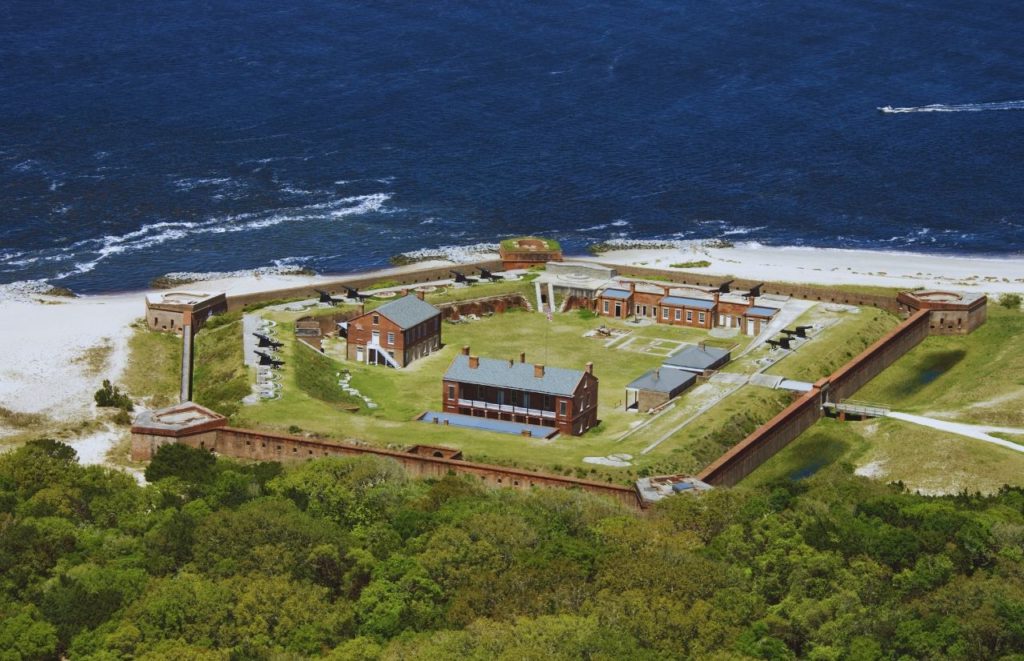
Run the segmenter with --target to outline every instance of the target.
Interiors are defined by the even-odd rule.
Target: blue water
[[[504,234],[533,232],[557,236],[573,251],[609,238],[725,237],[779,245],[817,245],[981,254],[1020,253],[1024,248],[1024,111],[978,104],[1024,100],[1024,6],[998,1],[715,1],[551,3],[172,1],[59,0],[0,4],[0,283],[42,278],[86,293],[135,288],[168,271],[224,271],[291,263],[330,273],[386,264],[390,255],[417,248],[489,242]],[[947,103],[969,111],[880,114],[876,106],[917,107]]]

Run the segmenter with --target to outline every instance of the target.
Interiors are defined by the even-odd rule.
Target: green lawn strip
[[[229,416],[239,409],[242,398],[250,393],[251,376],[243,361],[243,346],[241,320],[237,318],[212,328],[208,325],[195,337],[194,384],[193,399],[198,403]]]
[[[857,467],[873,473],[877,479],[887,482],[903,482],[908,488],[926,493],[955,493],[963,490],[991,492],[1005,484],[1024,486],[1024,454],[988,443],[892,419],[871,420],[851,423],[826,418],[821,420],[746,478],[744,484],[761,484],[780,479],[811,479],[827,481],[831,471],[851,472]]]
[[[179,381],[181,358],[182,339],[179,335],[148,330],[143,322],[135,324],[128,344],[129,358],[120,382],[133,398],[144,400],[147,406],[154,408],[164,407],[177,402],[180,385]]]
[[[677,473],[696,473],[786,407],[792,401],[789,392],[751,386],[744,386],[721,401],[697,419],[675,434],[664,441],[647,456],[642,464],[646,464],[648,474]],[[657,439],[660,434],[644,435],[647,445]]]
[[[291,358],[295,384],[299,390],[316,399],[332,404],[342,405],[346,408],[351,407],[357,409],[363,401],[344,391],[339,383],[344,365],[322,354],[313,348],[295,339],[292,344]],[[291,333],[293,329],[283,326],[282,333]]]
[[[988,321],[970,335],[930,336],[859,391],[856,398],[883,403],[895,409],[912,412],[940,411],[953,415],[958,421],[1009,426],[1024,426],[1024,354],[1020,346],[1020,338],[1024,336],[1024,314],[992,305],[988,309]]]
[[[834,372],[898,324],[900,319],[888,313],[874,308],[863,307],[858,314],[838,313],[840,320],[824,332],[797,349],[794,353],[767,369],[765,373],[780,375],[792,379],[813,382]],[[797,325],[811,317],[806,313],[798,320]]]

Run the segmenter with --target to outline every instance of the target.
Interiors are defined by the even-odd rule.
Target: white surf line
[[[1011,434],[1018,434],[1024,436],[1024,429],[953,422],[899,412],[890,412],[887,417],[904,421],[994,444],[1019,452],[1024,453],[1024,445],[1019,444],[992,436],[988,432],[999,432]]]
[[[888,114],[896,114],[930,112],[973,112],[1007,110],[1024,110],[1024,100],[1011,101],[959,104],[932,104],[914,107],[899,107],[885,106],[877,109],[883,113]]]

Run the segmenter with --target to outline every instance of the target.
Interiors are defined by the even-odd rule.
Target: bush
[[[133,412],[133,404],[129,396],[111,383],[109,380],[104,380],[101,388],[93,395],[97,406],[107,408],[119,408],[126,412]]]
[[[593,319],[598,317],[598,314],[591,310],[585,308],[581,308],[577,310],[577,314],[580,319],[587,320]]]
[[[1019,309],[1023,300],[1019,294],[1011,293],[1005,293],[999,296],[998,301],[1000,305],[1008,309]]]
[[[707,267],[711,266],[711,262],[707,260],[698,260],[694,261],[669,264],[671,268],[678,268],[682,269],[691,268],[700,268]]]

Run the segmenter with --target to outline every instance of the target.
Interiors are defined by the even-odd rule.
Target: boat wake
[[[1008,110],[1024,110],[1024,100],[966,104],[936,104],[914,107],[901,107],[885,106],[877,108],[882,114],[890,114],[945,112],[974,112]]]

